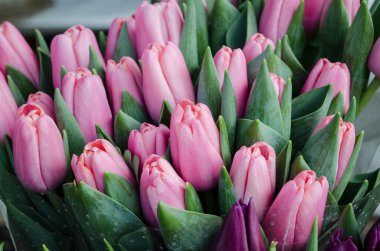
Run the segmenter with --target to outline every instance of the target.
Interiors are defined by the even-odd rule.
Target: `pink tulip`
[[[337,168],[336,169],[337,173],[336,174],[335,188],[339,184],[341,177],[342,179],[343,174],[347,167],[355,145],[355,128],[353,124],[349,122],[345,122],[340,118],[339,133],[339,150],[338,163],[336,163]],[[333,115],[329,115],[320,121],[314,132],[316,133],[329,124],[334,117]]]
[[[368,67],[379,79],[380,75],[380,39],[379,37],[373,47],[368,60]]]
[[[18,117],[13,134],[13,145],[14,163],[15,171],[20,181],[26,188],[39,193],[43,193],[49,190],[53,190],[63,182],[66,172],[66,160],[63,142],[60,132],[52,118],[46,114],[37,104],[25,104],[19,108],[17,115]]]
[[[271,204],[274,195],[276,182],[276,155],[274,150],[271,146],[264,142],[259,142],[249,147],[242,146],[235,154],[231,169],[230,174],[238,199],[242,199],[244,203],[248,203],[251,196],[257,209],[258,219],[262,221],[268,208]]]
[[[165,156],[168,146],[168,141],[170,133],[169,129],[163,124],[161,124],[157,127],[153,125],[147,123],[143,123],[140,127],[140,131],[134,130],[130,133],[128,141],[128,148],[132,155],[133,156],[137,156],[139,159],[139,174],[141,174],[143,165],[145,161],[149,155],[154,154],[161,156]]]
[[[2,142],[4,135],[8,134],[8,135],[12,137],[12,134],[13,130],[16,120],[16,115],[18,107],[10,90],[5,79],[4,75],[0,72],[0,142]]]
[[[123,158],[115,147],[109,141],[102,139],[98,139],[88,143],[85,147],[83,153],[79,156],[73,154],[71,162],[71,166],[77,183],[83,182],[97,190],[104,192],[104,173],[112,173],[124,178],[132,185],[135,186],[136,184],[133,174],[128,167]]]
[[[120,110],[121,106],[122,95],[123,91],[129,92],[142,107],[145,107],[143,98],[142,93],[142,75],[139,67],[135,61],[131,58],[127,57],[122,57],[118,63],[112,60],[108,60],[107,64],[106,73],[106,80],[109,97],[113,109],[114,115]]]
[[[183,99],[195,100],[195,96],[192,81],[182,54],[179,49],[175,44],[168,42],[165,46],[160,44],[151,44],[148,49],[144,51],[142,58],[143,88],[144,97],[147,109],[153,120],[157,122],[159,120],[161,107],[164,100],[165,100],[173,107],[180,101]]]
[[[228,71],[229,73],[232,85],[236,98],[237,112],[237,116],[240,117],[243,115],[248,93],[248,87],[247,72],[246,61],[243,53],[241,49],[232,50],[228,47],[223,46],[215,55],[214,60],[218,74],[218,76],[222,89],[224,84],[224,77],[225,71]]]
[[[144,50],[152,43],[157,43],[164,44],[170,41],[179,46],[184,20],[182,14],[177,2],[174,0],[167,0],[169,1],[151,4],[146,1],[143,1],[138,8],[135,14],[136,30],[140,32],[136,32],[136,47],[139,58],[141,58]]]
[[[37,92],[29,95],[27,100],[27,104],[29,104],[33,103],[38,105],[44,111],[46,115],[50,116],[54,121],[55,119],[55,108],[54,103],[51,97],[45,93],[40,91]]]
[[[345,5],[348,16],[348,19],[350,26],[353,21],[356,15],[356,14],[360,7],[360,0],[344,0],[344,5]],[[323,21],[324,21],[327,14],[327,13],[329,6],[330,8],[331,0],[324,0],[324,3],[321,15],[321,25],[323,25]]]
[[[142,209],[144,216],[148,223],[150,225],[157,228],[159,227],[157,219],[157,208],[159,201],[173,207],[185,210],[185,194],[186,188],[185,181],[180,178],[168,161],[161,157],[156,155],[150,155],[150,157],[145,161],[140,182],[140,196]]]
[[[89,49],[91,45],[93,47],[99,59],[104,67],[106,67],[95,36],[93,32],[89,29],[81,25],[77,25],[72,27],[67,30],[62,34],[56,35],[52,40],[50,49],[51,53],[52,67],[53,82],[55,88],[61,88],[61,69],[62,65],[67,71],[75,71],[79,67],[89,68],[90,56]]]
[[[76,119],[86,141],[87,142],[95,140],[97,138],[95,125],[100,125],[112,138],[112,130],[113,126],[112,115],[108,102],[106,94],[101,78],[97,75],[92,75],[89,69],[79,68],[74,72],[68,72],[65,76],[62,82],[62,95],[68,107]]]
[[[105,54],[105,60],[112,59],[115,52],[115,51],[121,28],[125,24],[127,28],[129,37],[131,41],[132,47],[135,48],[135,34],[136,30],[135,23],[135,18],[136,17],[132,16],[127,18],[118,17],[114,19],[110,27],[108,32],[106,49]]]
[[[350,98],[350,73],[348,68],[346,64],[338,62],[332,64],[328,59],[324,58],[319,60],[310,73],[301,91],[303,93],[313,90],[313,89],[325,86],[332,83],[333,89],[333,95],[336,96],[340,91],[343,95],[344,99],[344,104],[345,112],[347,112],[349,106]]]
[[[6,66],[10,65],[18,70],[31,80],[36,87],[40,86],[39,85],[39,64],[37,58],[35,54],[27,42],[17,28],[9,22],[5,22],[0,25],[0,71],[4,74],[6,74]]]
[[[257,33],[252,36],[249,39],[246,43],[243,49],[243,52],[245,56],[247,64],[253,60],[258,56],[264,52],[269,45],[274,51],[275,47],[275,46],[272,40],[259,33]]]
[[[294,179],[287,182],[282,188],[267,213],[263,223],[263,227],[269,242],[274,241],[278,242],[278,250],[305,250],[315,217],[318,216],[318,228],[320,231],[328,193],[329,184],[323,175],[318,180],[314,171],[301,171]]]
[[[301,0],[267,0],[266,2],[261,16],[259,28],[260,32],[261,33],[272,40],[272,41],[276,42],[281,39],[287,33],[288,27],[290,24],[294,14],[298,8]]]
[[[223,165],[223,160],[221,156],[220,147],[219,131],[216,126],[209,108],[205,105],[200,103],[195,105],[192,101],[187,100],[183,100],[174,109],[171,117],[170,126],[170,142],[171,154],[175,168],[184,180],[191,183],[197,190],[207,190],[212,188],[217,184],[221,169]]]
[[[320,19],[322,10],[325,0],[305,0],[304,7],[304,13],[303,26],[306,32],[310,33],[314,33],[319,26]]]

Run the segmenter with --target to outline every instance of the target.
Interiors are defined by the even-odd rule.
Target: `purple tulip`
[[[243,49],[243,53],[244,53],[246,60],[247,64],[253,60],[258,56],[264,52],[269,45],[274,51],[275,47],[275,46],[272,40],[259,33],[257,33],[252,36],[249,39],[246,43]]]
[[[368,233],[365,239],[365,250],[368,251],[376,251],[380,250],[380,218],[372,227]]]
[[[338,229],[333,233],[331,237],[330,242],[325,249],[325,251],[358,251],[357,247],[356,246],[352,240],[352,237],[347,238],[349,239],[344,239],[344,230],[342,229]]]
[[[266,251],[261,235],[259,221],[256,214],[256,211],[253,200],[254,199],[250,198],[247,205],[240,201],[235,203],[231,208],[226,218],[222,229],[214,246],[214,251],[221,251],[225,250],[234,251],[247,251],[251,250],[258,251]]]
[[[318,29],[320,21],[322,10],[325,0],[305,0],[304,11],[303,26],[306,32],[310,33],[309,34],[313,33]]]
[[[66,159],[64,149],[63,140],[59,130],[52,118],[46,114],[37,104],[25,104],[18,109],[18,118],[13,133],[13,150],[15,171],[19,179],[24,186],[29,189],[36,192],[43,193],[49,190],[53,190],[63,182],[66,172]]]
[[[356,14],[360,7],[360,0],[344,0],[344,5],[345,5],[348,16],[348,19],[350,26],[353,21],[356,15]],[[323,20],[325,20],[326,15],[331,3],[331,0],[324,0],[324,4],[321,15],[321,25],[323,24]]]
[[[7,134],[12,137],[12,133],[15,125],[16,119],[17,110],[18,108],[14,98],[9,88],[5,79],[4,75],[0,72],[0,142],[2,142],[4,135]]]
[[[54,103],[51,97],[45,93],[40,91],[37,92],[28,96],[27,104],[34,103],[41,107],[45,113],[49,116],[54,120],[55,120],[55,110]]]
[[[101,78],[97,75],[92,75],[88,69],[79,68],[74,72],[67,72],[62,82],[62,95],[67,104],[68,107],[73,114],[83,134],[85,141],[88,142],[95,140],[97,138],[95,125],[99,125],[112,137],[113,126],[112,115],[108,102],[106,94]]]
[[[373,47],[368,60],[368,67],[379,79],[380,75],[380,39],[379,37]]]

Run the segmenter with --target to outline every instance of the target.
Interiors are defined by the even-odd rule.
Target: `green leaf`
[[[102,55],[105,55],[107,40],[107,36],[104,31],[99,31],[98,35],[97,39],[98,37],[98,41],[100,52],[101,50]]]
[[[318,216],[316,216],[312,227],[310,235],[308,241],[306,251],[318,251]]]
[[[219,179],[218,188],[218,192],[219,206],[220,214],[223,216],[227,215],[231,207],[237,200],[237,199],[232,181],[230,177],[226,168],[226,167],[221,168],[221,173]]]
[[[356,182],[361,181],[368,180],[369,184],[369,191],[373,190],[376,186],[380,184],[380,169],[378,169],[370,173],[368,173],[356,174],[356,175],[352,177],[350,181]]]
[[[61,82],[64,78],[67,72],[68,72],[66,68],[62,65],[60,70],[61,80]]]
[[[344,117],[344,121],[354,123],[356,119],[357,115],[357,108],[356,97],[352,97],[351,100],[351,102],[348,110]]]
[[[35,93],[37,90],[33,83],[25,75],[15,68],[10,65],[6,65],[6,69],[7,75],[11,77],[17,87],[24,98],[26,101],[29,95],[30,94]]]
[[[185,199],[186,210],[201,213],[203,213],[203,210],[201,202],[197,193],[193,186],[188,182],[186,182],[186,186]]]
[[[276,194],[280,191],[284,184],[287,182],[289,174],[290,164],[291,159],[292,155],[292,141],[289,140],[282,151],[277,155],[276,162]]]
[[[200,64],[209,42],[208,27],[207,13],[203,5],[202,1],[194,0],[196,1],[193,0],[196,12],[196,22],[197,42],[197,48],[199,64]]]
[[[214,215],[202,214],[194,212],[181,210],[179,209],[173,208],[162,203],[158,204],[157,212],[160,229],[167,248],[172,251],[177,250],[211,250],[215,238],[222,225],[222,219],[219,217]]]
[[[168,101],[164,99],[161,107],[160,114],[159,124],[164,124],[169,127],[170,127],[170,122],[171,118],[172,108]]]
[[[40,81],[39,85],[40,89],[46,93],[47,93],[52,96],[54,93],[54,89],[52,77],[52,67],[50,53],[49,48],[43,36],[39,30],[35,28],[37,47],[37,54],[39,59],[40,69]]]
[[[209,107],[215,121],[217,119],[220,113],[222,96],[221,93],[221,87],[218,76],[215,64],[214,63],[210,48],[208,47],[205,54],[199,76],[198,90],[197,101],[198,102],[205,104]],[[219,1],[226,1],[224,0],[216,0]]]
[[[42,34],[39,29],[35,29],[34,32],[35,30],[36,40],[36,45],[37,49],[39,47],[42,51],[46,53],[50,56],[49,46],[48,45]]]
[[[353,206],[352,204],[348,204],[345,208],[342,214],[338,223],[338,227],[344,229],[344,237],[345,239],[351,237],[354,242],[359,249],[362,249],[362,244],[360,238],[360,233],[357,224],[354,211]]]
[[[268,251],[276,251],[277,249],[276,250],[277,243],[278,242],[272,241],[269,247]]]
[[[343,92],[339,92],[333,99],[331,103],[327,114],[330,115],[335,115],[337,113],[344,114],[344,97],[342,93]]]
[[[66,163],[66,172],[65,181],[71,182],[75,178],[72,170],[71,163],[71,158],[72,156],[70,154],[69,144],[67,135],[66,130],[62,130],[62,136],[63,140],[64,148]]]
[[[297,58],[300,58],[301,55],[305,46],[306,35],[303,27],[304,7],[304,0],[301,0],[299,6],[294,14],[291,22],[289,25],[287,33],[290,43],[291,47],[293,50]]]
[[[123,23],[123,24],[120,30],[119,35],[117,40],[114,55],[111,57],[116,61],[118,61],[124,56],[130,57],[136,60],[137,56],[135,51],[132,45],[130,37],[128,32],[126,23]]]
[[[359,102],[361,98],[362,92],[366,88],[368,81],[369,75],[369,71],[367,68],[367,59],[372,48],[374,37],[374,30],[371,15],[368,9],[367,2],[363,1],[357,13],[349,30],[348,31],[344,46],[343,56],[343,60],[347,65],[350,71],[351,79],[351,96],[355,96]],[[359,37],[356,35],[360,33],[361,34]]]
[[[260,20],[261,14],[265,4],[265,0],[253,0],[252,3],[253,1],[253,5],[255,12],[255,14],[258,22]]]
[[[132,156],[131,152],[129,150],[125,150],[124,155],[124,159],[126,160],[127,164],[133,171],[135,175],[136,180],[139,181],[139,180],[141,173],[139,173],[139,164],[140,160],[139,160],[138,156]]]
[[[94,70],[96,74],[100,76],[104,81],[105,77],[105,74],[101,58],[99,58],[94,48],[90,45],[89,48],[89,53],[90,57],[89,61],[89,65],[88,69],[89,69],[93,72]]]
[[[8,75],[7,78],[8,86],[14,98],[17,105],[18,106],[20,106],[26,103],[26,99],[23,96],[20,90],[15,83],[10,75]]]
[[[329,242],[332,231],[334,231],[336,227],[336,224],[339,218],[339,215],[340,209],[337,201],[331,193],[329,191],[328,195],[325,209],[324,218],[322,222],[322,227],[321,231],[322,233],[326,232],[330,232],[327,239]]]
[[[105,247],[106,247],[108,251],[116,251],[114,249],[109,242],[105,239],[103,239]]]
[[[280,106],[283,124],[283,132],[282,134],[285,139],[290,139],[291,129],[291,117],[292,97],[292,84],[290,79],[286,80],[286,85],[282,95],[282,98]]]
[[[376,77],[375,77],[373,81],[371,83],[366,89],[363,94],[360,100],[360,102],[357,114],[361,114],[360,113],[368,104],[377,91],[380,86],[380,79]]]
[[[118,147],[123,150],[127,148],[129,135],[131,131],[135,129],[139,130],[141,123],[122,111],[119,111],[117,115],[116,115],[114,127],[114,136],[115,142]]]
[[[274,50],[275,55],[281,59],[282,49],[282,41],[280,40],[278,40]]]
[[[252,120],[258,119],[281,134],[283,133],[283,127],[281,110],[276,92],[270,77],[268,69],[266,60],[263,60],[260,71],[256,80],[255,86],[251,93],[250,102],[248,105],[247,112],[245,117]]]
[[[228,136],[230,149],[233,149],[235,140],[235,134],[237,118],[236,103],[236,99],[234,91],[229,75],[229,74],[226,70],[224,77],[224,82],[222,96],[221,110],[221,114],[225,120]]]
[[[368,190],[369,183],[367,179],[363,181],[351,181],[347,184],[346,188],[339,201],[339,204],[344,205],[350,203],[355,202],[362,198]]]
[[[376,209],[380,203],[380,187],[378,184],[376,187],[361,199],[353,203],[354,208],[357,221],[358,227],[359,232],[361,232],[368,223],[370,219],[373,215]]]
[[[100,139],[105,139],[110,142],[114,145],[115,145],[114,141],[112,139],[104,129],[99,125],[95,125],[97,137]]]
[[[152,251],[156,250],[155,248],[155,244],[149,229],[145,227],[143,227],[134,232],[128,234],[123,236],[119,241],[119,245],[120,247],[126,249],[124,250],[143,251]]]
[[[219,116],[219,118],[217,122],[217,126],[219,130],[220,143],[221,147],[221,152],[224,163],[224,164],[226,167],[230,167],[231,163],[231,152],[229,146],[229,141],[228,134],[225,121],[223,117],[224,116]]]
[[[226,36],[226,40],[227,46],[232,49],[239,48],[243,48],[247,40],[254,34],[258,32],[255,13],[252,3],[248,0],[244,6],[244,10],[235,18],[230,26],[227,31]]]
[[[305,170],[310,170],[310,168],[308,164],[306,162],[303,156],[299,154],[292,164],[291,168],[290,179],[292,179],[299,173]]]
[[[146,115],[146,111],[136,100],[129,92],[123,90],[122,95],[121,110],[136,120],[142,122],[148,122],[149,120],[148,116]]]

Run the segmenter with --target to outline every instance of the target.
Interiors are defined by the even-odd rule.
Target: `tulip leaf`
[[[130,39],[126,23],[123,23],[123,24],[120,30],[118,38],[116,44],[115,51],[112,57],[115,61],[118,61],[124,56],[130,57],[136,60],[137,56],[135,51],[132,45],[131,39]]]
[[[283,92],[280,106],[283,124],[283,131],[282,135],[286,140],[290,139],[291,129],[291,117],[292,97],[292,84],[290,79],[286,80],[286,85]]]
[[[350,203],[355,202],[362,198],[368,190],[369,183],[367,179],[363,181],[351,181],[347,184],[346,188],[339,201],[339,205],[344,205]]]
[[[329,240],[331,235],[332,231],[334,231],[336,227],[336,224],[339,218],[339,214],[340,210],[338,203],[332,194],[329,191],[327,198],[324,216],[322,223],[322,226],[321,233],[329,233],[328,236],[327,241]]]
[[[99,46],[100,52],[101,50],[102,55],[105,55],[106,48],[107,42],[107,36],[104,31],[99,31],[97,38]]]
[[[359,155],[363,140],[364,136],[364,132],[362,131],[356,138],[355,145],[349,161],[347,166],[342,176],[338,185],[334,188],[333,193],[333,194],[337,201],[339,201],[351,177],[355,167],[357,159]]]
[[[134,232],[144,226],[140,219],[129,210],[119,203],[82,182],[77,185],[73,183],[64,184],[63,188],[65,197],[65,204],[73,214],[81,229],[88,239],[90,244],[94,250],[103,250],[103,239],[106,238],[112,246],[116,246],[119,239],[126,234]]]
[[[122,111],[120,110],[116,116],[114,126],[114,136],[115,142],[118,147],[123,150],[127,148],[129,135],[131,131],[135,129],[139,130],[141,123]]]
[[[252,94],[250,98],[250,102],[248,105],[246,115],[245,117],[252,120],[258,119],[281,134],[283,133],[283,127],[281,110],[275,88],[270,77],[268,69],[266,60],[263,60],[260,71],[256,80],[255,86],[253,87]]]
[[[0,246],[0,251],[3,251],[4,247],[4,243],[1,243]]]
[[[219,116],[219,118],[217,122],[218,130],[219,128],[220,145],[221,149],[220,149],[224,163],[224,164],[226,167],[230,167],[231,163],[231,153],[229,145],[229,141],[227,129],[225,121],[223,117],[224,116]]]
[[[239,48],[243,48],[247,40],[253,35],[258,32],[255,13],[253,5],[250,1],[245,2],[243,11],[235,18],[230,26],[227,31],[226,36],[226,45],[232,49]]]
[[[305,160],[309,165],[312,170],[316,172],[317,176],[325,176],[329,184],[329,189],[331,192],[334,187],[337,170],[338,157],[339,153],[339,135],[340,115],[336,114],[330,123],[310,137],[302,150],[302,153]]]
[[[303,26],[304,9],[305,5],[304,0],[301,0],[299,5],[296,11],[293,16],[291,23],[290,23],[287,31],[287,35],[289,39],[291,47],[293,51],[297,58],[300,58],[304,49],[305,45],[306,35]]]
[[[129,150],[125,150],[124,155],[124,159],[125,159],[127,164],[133,171],[135,175],[136,180],[139,181],[140,176],[139,169],[139,164],[140,160],[139,160],[138,156],[132,156],[131,152]]]
[[[37,90],[31,80],[18,70],[10,65],[6,65],[6,69],[7,75],[11,77],[15,84],[26,101],[27,97],[28,99],[29,94],[35,93]]]
[[[344,114],[344,97],[342,93],[343,92],[339,92],[333,99],[331,103],[327,114],[330,115],[335,115],[337,113]]]
[[[373,2],[370,10],[372,15],[373,24],[378,24],[380,21],[380,1],[377,0],[373,1]],[[380,36],[380,29],[379,25],[374,25],[374,37],[377,38]]]
[[[164,99],[161,107],[160,114],[159,124],[164,124],[169,127],[170,127],[170,122],[171,118],[172,108],[168,101]]]
[[[103,239],[105,247],[106,247],[108,251],[116,251],[114,249],[109,242],[105,239]]]
[[[199,79],[198,88],[197,102],[203,103],[209,107],[215,121],[217,119],[220,113],[222,96],[221,93],[221,84],[220,84],[216,68],[209,46],[206,50],[198,79]],[[224,0],[217,0],[220,1],[226,1]]]
[[[185,199],[186,210],[201,213],[203,213],[203,210],[201,202],[197,193],[193,186],[188,182],[186,182],[186,186]]]
[[[49,48],[41,32],[37,29],[35,29],[37,45],[37,54],[39,59],[40,69],[40,81],[39,85],[40,89],[51,96],[53,96],[54,92],[54,88],[52,78],[52,67],[50,53]]]
[[[66,172],[65,181],[70,182],[74,179],[73,170],[72,172],[71,163],[71,157],[70,152],[68,139],[67,135],[66,130],[62,130],[62,135],[64,148],[66,163]]]
[[[108,141],[114,145],[115,147],[116,145],[112,139],[104,129],[99,125],[95,125],[96,132],[98,139],[104,139]]]
[[[129,92],[123,90],[122,95],[121,110],[125,113],[127,114],[138,121],[142,122],[146,122],[150,121],[146,113],[146,111],[136,100]]]
[[[292,155],[292,141],[289,140],[282,151],[277,155],[276,160],[276,194],[280,191],[284,184],[287,182],[289,174],[290,164],[291,159]]]
[[[126,249],[124,250],[145,251],[152,251],[156,250],[154,244],[153,239],[150,232],[148,228],[144,227],[137,230],[136,231],[123,236],[119,241],[119,246],[120,246]]]
[[[186,0],[186,6],[185,21],[182,29],[182,33],[180,41],[179,46],[184,58],[188,69],[191,76],[194,77],[197,72],[199,65],[198,53],[193,52],[198,51],[197,46],[197,35],[196,8],[193,0]]]
[[[324,118],[326,115],[332,99],[333,89],[331,85],[318,88],[297,97],[292,101],[292,116],[291,135],[291,139],[293,143],[293,147],[295,151],[299,151],[311,135],[315,128],[322,118]]]
[[[372,98],[375,94],[380,86],[380,79],[377,77],[375,77],[369,86],[366,88],[361,97],[358,109],[357,114],[360,114],[362,110],[366,107],[371,100]]]
[[[105,78],[105,74],[102,62],[102,61],[101,57],[100,59],[94,48],[90,45],[89,48],[89,54],[90,56],[88,69],[89,69],[93,72],[94,70],[96,74],[100,76],[103,81]]]
[[[357,113],[357,108],[356,97],[352,97],[351,100],[351,102],[349,108],[344,117],[344,121],[354,123],[356,119]]]
[[[280,40],[278,40],[275,47],[274,51],[275,55],[281,59],[282,49],[281,51],[282,47],[282,41]]]
[[[298,156],[293,162],[291,167],[290,178],[291,179],[292,179],[299,173],[305,170],[310,170],[310,168],[308,164],[306,162],[303,156],[302,155],[298,155]]]
[[[276,251],[277,250],[276,246],[277,248],[277,242],[276,241],[272,241],[268,249],[268,251]]]
[[[231,207],[237,200],[237,199],[232,181],[225,166],[221,170],[221,174],[219,178],[218,188],[219,206],[220,214],[223,216],[227,215]]]
[[[15,83],[10,75],[8,75],[7,78],[8,86],[17,105],[18,106],[20,106],[26,103],[26,100],[20,90]]]
[[[4,145],[8,143],[5,143],[5,141],[3,145],[0,141],[0,171],[2,170],[6,171],[11,174],[14,174],[13,164],[13,160],[11,160],[12,156],[9,156],[9,154],[7,150],[7,146]],[[5,135],[4,139],[9,137]],[[0,174],[0,178],[1,180],[1,176]]]
[[[273,147],[276,153],[278,155],[285,146],[287,142],[281,135],[270,127],[264,124],[259,120],[239,119],[237,125],[236,149],[237,151],[240,147],[245,146],[249,147],[255,143],[262,141],[264,141]]]
[[[370,173],[356,174],[356,175],[352,177],[350,181],[354,182],[368,180],[369,184],[369,191],[373,190],[376,186],[380,184],[380,169],[378,169]]]
[[[347,11],[343,0],[332,0],[329,7],[328,7],[321,31],[320,40],[321,56],[328,58],[333,62],[340,61],[342,57],[342,49],[344,46],[347,33],[349,29],[349,19]]]
[[[3,139],[5,148],[7,152],[8,158],[8,159],[10,162],[11,166],[14,167],[13,148],[12,150],[12,140],[10,136],[6,134]],[[14,174],[14,169],[12,168],[11,173]]]
[[[306,251],[318,251],[318,215],[317,215],[314,220],[314,222],[312,226],[311,232],[308,241]]]
[[[49,47],[47,43],[39,29],[35,29],[36,41],[36,47],[42,49],[40,50],[46,53],[46,54],[50,56],[50,52]]]
[[[351,26],[348,31],[347,36],[344,43],[343,60],[347,65],[350,71],[351,79],[351,96],[355,96],[358,102],[360,102],[362,91],[366,88],[368,81],[369,75],[369,71],[367,68],[367,59],[372,48],[374,37],[374,31],[372,19],[366,1],[362,1],[361,5],[355,17]],[[356,35],[360,33],[361,34],[359,37]]]
[[[239,11],[231,4],[229,0],[215,0],[215,2],[211,16],[210,33],[210,45],[214,54],[225,44],[226,34],[229,28],[239,14]]]
[[[220,217],[213,215],[199,213],[177,209],[166,205],[162,203],[158,204],[157,212],[160,229],[167,248],[172,251],[177,250],[210,250],[213,244],[215,238],[222,225],[222,220]]]
[[[236,103],[236,98],[229,74],[226,70],[224,77],[224,82],[222,96],[221,110],[221,114],[225,120],[227,130],[228,134],[229,146],[231,150],[233,149],[235,140],[235,134],[237,118]]]
[[[353,203],[354,208],[358,226],[359,232],[361,232],[367,224],[370,219],[373,215],[376,209],[380,203],[380,185],[377,185],[372,191],[367,194],[361,199]]]
[[[346,239],[350,237],[352,237],[352,239],[358,248],[362,249],[362,245],[360,237],[360,234],[354,212],[353,205],[350,203],[345,207],[343,212],[339,220],[338,224],[338,228],[343,228],[344,230],[344,238]]]

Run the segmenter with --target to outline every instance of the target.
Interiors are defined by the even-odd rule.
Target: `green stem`
[[[361,112],[367,105],[370,101],[377,90],[380,86],[380,79],[376,77],[375,78],[371,83],[362,96],[360,100],[358,108],[357,115],[358,116]]]

